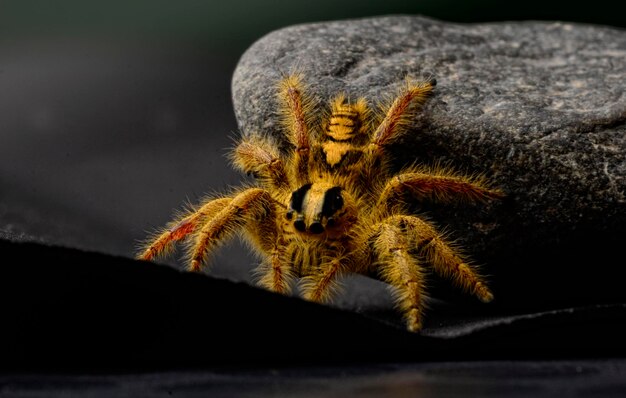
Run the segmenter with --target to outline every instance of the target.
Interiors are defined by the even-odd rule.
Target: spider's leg
[[[318,302],[328,302],[339,287],[337,283],[337,278],[345,272],[349,261],[345,256],[329,256],[322,259],[320,269],[322,271],[317,274],[305,276],[301,279],[300,284],[302,291],[302,296],[307,300]]]
[[[390,220],[406,229],[407,236],[413,240],[413,244],[433,267],[434,271],[441,276],[449,278],[453,280],[457,286],[461,287],[465,291],[475,296],[484,303],[489,302],[493,299],[493,295],[487,286],[486,282],[473,266],[469,264],[455,248],[439,233],[427,222],[415,216],[407,216],[398,215],[390,217]]]
[[[414,116],[416,106],[423,104],[431,93],[435,84],[435,80],[421,81],[415,81],[407,79],[405,85],[397,96],[388,107],[385,115],[381,122],[371,135],[370,147],[376,152],[382,151],[384,146],[392,142],[405,132],[411,121],[412,116]]]
[[[212,199],[201,205],[199,209],[176,219],[168,224],[165,229],[156,233],[142,248],[136,258],[143,260],[151,260],[163,256],[172,250],[174,243],[183,239],[194,232],[201,223],[205,220],[210,219],[227,205],[232,199],[228,197],[221,197],[223,198]]]
[[[505,195],[500,190],[491,188],[483,176],[465,176],[441,169],[432,171],[420,170],[398,174],[387,182],[380,195],[377,206],[382,210],[392,208],[397,204],[401,204],[408,192],[412,198],[419,200],[429,199],[439,202],[447,202],[455,200],[475,202],[501,198]]]
[[[195,241],[190,248],[190,270],[195,271],[199,271],[208,255],[210,253],[222,243],[233,236],[252,221],[263,218],[273,206],[273,199],[267,190],[259,188],[251,188],[245,190],[234,196],[227,206],[223,207],[215,216],[202,226],[195,234]]]
[[[410,242],[403,230],[391,220],[380,223],[377,227],[373,240],[372,247],[379,261],[377,273],[380,278],[395,288],[395,299],[399,309],[403,312],[407,326],[410,331],[419,331],[422,327],[422,317],[424,306],[423,300],[424,294],[424,277],[417,259],[410,252],[411,247]]]
[[[289,169],[295,173],[294,178],[298,186],[308,182],[308,172],[311,143],[309,128],[314,105],[312,100],[305,90],[300,75],[296,74],[287,77],[280,82],[279,88],[278,99],[283,125],[287,132],[289,140],[295,149],[291,159],[293,164]]]
[[[281,157],[280,152],[276,145],[267,137],[262,137],[258,135],[253,135],[242,139],[232,153],[231,159],[234,165],[245,173],[250,174],[260,180],[261,184],[266,187],[281,190],[289,191],[290,186],[284,163]]]
[[[265,217],[259,218],[254,222],[249,224],[246,229],[252,245],[260,253],[263,260],[255,272],[259,277],[258,284],[271,291],[283,294],[288,294],[291,290],[292,284],[294,277],[293,269],[290,263],[285,260],[284,256],[286,249],[285,237],[276,222],[276,210],[272,207]]]
[[[260,275],[259,284],[265,288],[271,291],[283,294],[287,294],[291,291],[291,287],[294,276],[292,268],[288,264],[283,261],[284,243],[281,239],[278,239],[274,245],[267,251],[267,258],[265,263],[262,263],[258,271],[259,275]]]

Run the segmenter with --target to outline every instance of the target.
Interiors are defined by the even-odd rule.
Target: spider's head
[[[286,215],[287,220],[292,221],[295,229],[302,233],[318,235],[328,231],[338,232],[347,228],[353,221],[355,212],[351,197],[341,187],[326,183],[316,183],[304,185],[292,193],[290,201],[290,208]]]
[[[360,138],[364,130],[364,120],[368,111],[367,104],[364,98],[358,99],[354,104],[348,103],[345,95],[339,95],[331,101],[331,113],[326,126],[325,131],[326,136],[330,137],[334,141],[350,141],[354,138]]]

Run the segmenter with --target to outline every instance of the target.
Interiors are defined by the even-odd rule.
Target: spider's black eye
[[[297,190],[292,193],[291,202],[290,206],[292,210],[299,213],[302,212],[302,208],[305,195],[310,189],[312,184],[309,183],[304,185]]]
[[[324,230],[324,228],[322,224],[318,221],[317,222],[313,222],[309,227],[309,232],[313,233],[314,234],[319,234],[323,232]]]
[[[295,229],[301,232],[305,232],[306,230],[306,225],[303,219],[302,218],[298,218],[294,223],[294,227],[297,228]]]
[[[322,211],[322,216],[327,217],[331,217],[336,212],[343,207],[344,203],[342,194],[341,193],[341,187],[334,187],[326,191],[323,204]]]
[[[290,210],[292,211],[288,211],[285,216],[287,220],[291,220],[293,217],[294,211]]]

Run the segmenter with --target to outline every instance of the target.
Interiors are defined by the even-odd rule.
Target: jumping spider
[[[396,302],[405,319],[409,331],[421,330],[425,296],[424,273],[426,263],[438,274],[450,278],[461,288],[484,302],[492,301],[493,296],[476,269],[427,221],[408,212],[408,202],[426,200],[445,202],[456,200],[479,201],[500,198],[503,193],[490,187],[484,177],[460,175],[448,169],[414,166],[394,175],[391,171],[387,150],[390,144],[406,132],[415,113],[433,91],[435,80],[416,81],[407,80],[397,95],[377,114],[369,108],[364,97],[352,103],[342,93],[330,101],[330,110],[320,117],[300,75],[293,74],[280,81],[277,97],[283,129],[292,147],[286,155],[268,136],[250,134],[242,139],[232,153],[233,164],[239,169],[256,177],[258,186],[237,188],[230,194],[208,200],[174,220],[149,240],[137,258],[150,260],[167,253],[177,241],[189,239],[189,270],[200,271],[208,257],[220,244],[236,235],[248,239],[263,260],[259,267],[260,285],[274,292],[289,293],[296,278],[300,278],[300,289],[304,298],[317,302],[328,302],[337,284],[337,277],[343,274],[356,273],[382,280],[393,287]]]

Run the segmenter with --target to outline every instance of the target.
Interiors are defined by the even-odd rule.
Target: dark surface
[[[538,398],[559,396],[592,397],[622,397],[626,386],[626,362],[622,360],[578,360],[574,361],[512,361],[416,363],[412,364],[394,363],[315,367],[294,367],[290,368],[186,371],[176,371],[149,373],[61,375],[57,374],[28,374],[0,376],[0,393],[9,396],[21,396],[51,398],[73,396],[108,397],[169,397],[321,397],[384,397],[395,398],[416,396],[421,398],[466,396],[477,397],[531,397]]]
[[[447,306],[437,304],[422,336],[411,334],[393,324],[380,323],[380,314],[360,315],[274,294],[239,283],[176,271],[172,268],[101,254],[38,244],[0,241],[0,251],[13,261],[2,269],[0,311],[3,315],[0,391],[4,396],[56,397],[70,394],[96,396],[170,396],[346,396],[403,396],[410,393],[436,397],[466,394],[546,397],[561,393],[593,397],[619,396],[625,392],[624,337],[626,330],[626,307],[622,304],[570,308],[516,315],[506,308],[478,314],[460,310],[442,315]]]
[[[3,269],[0,300],[3,317],[0,392],[2,396],[52,397],[73,395],[106,396],[282,396],[407,396],[441,397],[468,394],[475,396],[546,397],[562,393],[593,397],[621,396],[626,390],[626,348],[623,337],[626,332],[626,306],[622,304],[565,309],[520,315],[504,314],[449,316],[431,324],[421,336],[361,315],[274,294],[239,283],[180,272],[167,267],[106,255],[37,244],[0,241],[0,251],[9,258],[20,260]]]
[[[331,308],[267,292],[247,285],[174,270],[153,264],[93,253],[27,243],[12,243],[0,241],[0,252],[29,266],[5,267],[2,280],[3,348],[3,366],[7,368],[130,369],[212,366],[257,366],[320,363],[349,363],[363,361],[394,361],[474,359],[611,357],[626,354],[626,344],[622,338],[626,330],[626,304],[572,308],[523,314],[513,314],[503,309],[489,313],[459,313],[432,320],[421,335],[406,332],[400,327],[350,312]]]
[[[236,58],[209,56],[201,49],[160,46],[153,48],[134,43],[36,42],[16,44],[2,43],[0,179],[0,285],[1,394],[11,396],[107,395],[110,391],[131,396],[143,385],[155,396],[177,390],[180,395],[292,395],[311,396],[317,386],[328,396],[351,392],[368,396],[412,392],[427,396],[450,396],[459,391],[496,396],[575,391],[588,396],[615,396],[624,390],[624,362],[624,358],[625,300],[623,289],[606,289],[602,283],[568,288],[579,291],[578,300],[560,301],[560,290],[568,285],[568,276],[545,269],[539,274],[517,274],[503,268],[492,276],[498,301],[482,306],[444,286],[432,290],[437,294],[428,313],[427,330],[420,336],[404,332],[384,286],[360,279],[350,280],[335,309],[276,295],[232,281],[248,282],[254,260],[237,245],[227,246],[210,273],[226,280],[178,272],[175,259],[167,267],[131,260],[137,240],[145,236],[144,230],[163,224],[186,197],[195,202],[202,194],[240,181],[222,158],[236,129],[228,89]],[[598,272],[609,264],[590,259],[589,272]],[[554,261],[565,258],[555,248]]]

